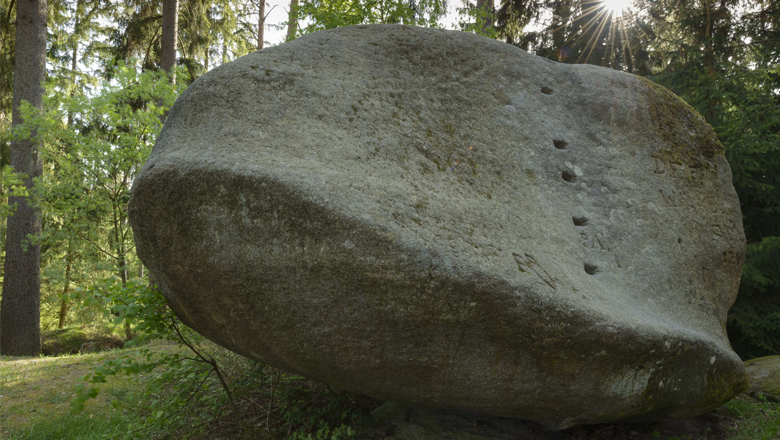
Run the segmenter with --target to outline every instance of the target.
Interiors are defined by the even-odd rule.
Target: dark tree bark
[[[171,69],[175,66],[176,60],[177,45],[178,23],[178,0],[163,0],[162,32],[161,39],[161,54],[160,67],[165,71],[170,73]]]
[[[41,350],[40,331],[40,246],[31,244],[28,236],[41,234],[41,220],[27,197],[11,197],[8,204],[16,206],[16,211],[8,219],[4,279],[0,309],[0,354],[37,356]],[[47,15],[47,0],[19,0],[17,7],[13,108],[13,126],[22,122],[19,106],[23,100],[36,107],[41,107],[44,90],[42,84],[45,78]],[[32,189],[32,179],[42,174],[42,162],[37,153],[35,141],[29,140],[12,141],[10,161],[15,170],[27,174],[25,184],[28,189]]]
[[[299,3],[298,0],[290,0],[290,8],[288,16],[288,30],[287,34],[286,41],[290,41],[294,39],[296,35],[297,31],[298,19],[298,7]]]

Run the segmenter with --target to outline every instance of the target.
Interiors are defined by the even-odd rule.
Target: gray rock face
[[[774,401],[780,402],[780,356],[765,356],[767,357],[756,358],[745,362],[746,371],[750,379],[750,394],[756,396],[763,396]]]
[[[324,31],[242,57],[199,78],[175,103],[153,152],[134,184],[129,210],[139,253],[182,320],[210,339],[247,357],[347,389],[402,403],[535,420],[557,429],[587,423],[683,418],[707,411],[747,388],[743,364],[730,347],[725,330],[726,313],[736,297],[745,247],[739,206],[721,144],[701,117],[668,91],[638,77],[588,65],[565,65],[532,56],[510,45],[465,33],[392,25],[374,25]]]

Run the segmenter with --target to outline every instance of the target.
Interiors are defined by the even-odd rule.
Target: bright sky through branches
[[[630,8],[632,4],[632,0],[602,0],[602,4],[606,10],[614,15],[621,15]]]
[[[266,22],[265,39],[271,46],[281,44],[286,39],[287,28],[283,26],[279,27],[275,26],[287,22],[288,18],[289,4],[289,0],[266,0],[266,12],[268,15]],[[462,0],[448,0],[448,13],[442,18],[441,23],[446,29],[458,29],[457,23],[458,19],[458,15],[457,8],[463,8]],[[496,8],[501,1],[495,0]],[[256,13],[253,19],[257,19]],[[269,9],[272,12],[268,13]]]

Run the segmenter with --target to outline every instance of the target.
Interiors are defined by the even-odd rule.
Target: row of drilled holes
[[[562,173],[562,179],[569,183],[574,183],[576,180],[576,174],[568,170],[564,170]],[[584,269],[587,274],[594,275],[599,271],[597,266],[588,263],[584,263]],[[553,142],[554,147],[559,150],[567,150],[568,145],[567,141],[555,139]],[[586,226],[588,223],[588,219],[584,217],[578,217],[574,216],[572,220],[575,226]],[[542,93],[550,95],[552,94],[552,90],[546,87],[542,87]]]
[[[562,179],[569,183],[574,183],[576,180],[576,174],[568,170],[564,170],[562,173]],[[584,263],[584,269],[587,274],[594,275],[599,271],[597,266],[588,263]],[[561,150],[567,150],[568,144],[566,141],[556,139],[552,141],[555,148]],[[584,217],[573,217],[572,219],[575,226],[586,226],[588,223],[588,219]],[[546,86],[542,86],[541,91],[544,94],[549,95],[553,95],[553,90]]]

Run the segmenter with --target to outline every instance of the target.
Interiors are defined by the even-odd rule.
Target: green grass
[[[100,387],[101,392],[97,399],[90,399],[83,412],[73,413],[70,402],[76,395],[75,387],[82,382],[81,378],[106,359],[116,358],[124,354],[138,355],[139,349],[131,349],[81,355],[70,355],[55,357],[16,357],[0,356],[0,428],[0,439],[89,439],[100,439],[123,435],[129,423],[136,423],[142,420],[143,411],[132,411],[127,408],[143,409],[143,403],[135,400],[139,398],[139,383],[126,377],[113,377]],[[177,350],[177,345],[156,345],[155,350]],[[121,403],[117,409],[116,402]]]
[[[75,387],[84,382],[80,379],[105,360],[116,359],[125,354],[140,358],[141,348],[127,349],[94,354],[30,358],[0,357],[0,439],[49,439],[164,438],[223,439],[242,438],[242,429],[248,429],[248,438],[280,439],[292,434],[304,438],[315,431],[330,433],[342,423],[354,423],[382,403],[375,399],[350,393],[269,367],[257,364],[206,341],[199,349],[205,356],[217,359],[222,373],[232,389],[234,404],[229,402],[215,374],[209,374],[208,364],[181,360],[185,367],[168,364],[149,373],[127,376],[107,376],[107,382],[102,384],[97,398],[87,400],[83,412],[74,413],[70,403],[77,395]],[[175,344],[146,346],[155,352],[178,353],[192,357],[192,353]]]
[[[279,439],[287,437],[306,438],[320,428],[330,432],[343,422],[353,423],[381,403],[366,396],[359,396],[255,363],[206,342],[206,350],[219,361],[222,370],[233,391],[236,406],[229,405],[222,389],[213,374],[207,377],[190,369],[186,376],[179,375],[175,369],[161,368],[149,373],[130,376],[108,376],[107,383],[101,384],[98,398],[87,400],[84,411],[73,413],[71,405],[82,377],[106,359],[115,359],[123,355],[140,356],[140,348],[81,355],[54,357],[0,357],[0,440],[40,439],[189,438],[197,440],[216,438],[241,438],[241,428],[232,408],[236,408],[251,431],[250,438]],[[777,439],[780,426],[780,404],[741,394],[716,412],[729,423],[728,440],[762,440]],[[708,435],[691,437],[659,428],[653,437],[670,440],[710,439]],[[190,354],[185,350],[172,343],[156,343],[146,347],[156,352]],[[190,386],[204,377],[203,385],[195,394],[181,395],[195,389]],[[151,391],[146,387],[156,379],[159,386]]]
[[[757,399],[746,395],[740,395],[726,404],[725,408],[736,420],[738,425],[733,431],[733,436],[729,440],[746,440],[777,439],[780,427],[780,404],[761,399]]]
[[[135,416],[116,411],[109,411],[104,414],[95,415],[95,413],[80,413],[64,416],[54,419],[38,419],[17,429],[13,429],[4,434],[3,438],[10,440],[39,440],[50,439],[54,440],[69,439],[76,440],[122,438],[126,432],[127,426],[137,421]]]

